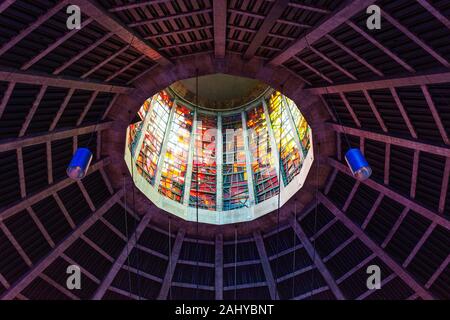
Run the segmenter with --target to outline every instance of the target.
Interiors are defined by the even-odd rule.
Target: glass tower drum
[[[278,205],[278,195],[282,206],[301,188],[314,160],[311,129],[294,102],[277,91],[269,89],[256,99],[238,108],[226,111],[213,111],[209,109],[195,106],[167,88],[145,101],[138,112],[137,122],[130,124],[127,130],[125,154],[124,158],[136,185],[155,205],[168,212],[187,220],[213,224],[225,224],[253,220],[276,209]]]

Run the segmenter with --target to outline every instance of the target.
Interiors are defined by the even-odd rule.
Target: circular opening
[[[265,84],[264,90],[250,100],[240,106],[213,108],[201,104],[197,106],[174,90],[172,85],[144,101],[133,122],[127,129],[125,159],[135,184],[155,205],[168,212],[187,220],[213,224],[224,224],[249,221],[271,212],[288,201],[303,185],[314,159],[311,129],[293,101]]]

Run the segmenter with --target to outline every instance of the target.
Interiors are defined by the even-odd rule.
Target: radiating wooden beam
[[[53,120],[49,128],[49,131],[53,131],[56,127],[67,106],[70,101],[72,97],[75,92],[75,89],[71,88],[66,95],[64,100],[59,107],[58,111],[53,119]]]
[[[117,274],[127,259],[130,253],[133,249],[152,217],[151,211],[148,211],[142,218],[133,234],[130,237],[126,245],[122,250],[120,254],[115,261],[108,273],[103,280],[101,284],[93,295],[92,300],[101,300],[105,293],[112,283]]]
[[[326,256],[322,258],[322,260],[325,264],[340,252],[352,242],[356,239],[357,239],[357,236],[355,235],[351,235],[351,236],[340,244],[331,252]]]
[[[47,85],[43,85],[37,95],[33,104],[28,112],[27,116],[24,123],[23,124],[19,133],[19,137],[21,137],[25,135],[27,129],[32,120],[37,109],[47,89]]]
[[[52,142],[48,141],[46,143],[46,149],[47,167],[47,180],[49,185],[53,184],[53,160],[52,162],[53,157],[52,156],[51,143]]]
[[[403,119],[405,122],[412,137],[417,139],[417,135],[416,131],[409,118],[409,116],[404,107],[403,104],[400,99],[395,88],[391,87],[390,89],[391,95],[392,95],[401,114]]]
[[[361,227],[364,231],[366,229],[372,218],[378,209],[379,206],[384,197],[385,196],[381,193],[380,193],[377,198],[371,209],[365,219]]]
[[[396,54],[375,39],[365,31],[358,26],[354,23],[349,20],[350,21],[346,21],[346,24],[372,44],[379,49],[388,56],[399,64],[408,71],[411,72],[415,72],[415,71],[412,66],[411,66],[402,59]]]
[[[21,138],[10,139],[6,139],[0,140],[0,152],[2,152],[25,147],[38,144],[46,143],[50,141],[54,141],[69,138],[78,135],[82,135],[96,131],[100,131],[105,130],[111,128],[112,124],[111,120],[106,122],[102,122],[97,125],[91,125],[70,129],[64,129],[56,130],[52,132],[26,136]]]
[[[388,276],[382,279],[380,285],[380,287],[383,287],[397,277],[398,276],[394,273],[393,273]],[[375,290],[369,289],[354,299],[357,300],[363,300],[365,299],[374,293]]]
[[[30,34],[49,19],[54,15],[64,8],[64,7],[68,5],[68,0],[63,0],[58,3],[41,16],[35,21],[30,24],[30,25],[4,44],[0,49],[0,56],[2,55],[13,47],[19,42]]]
[[[346,46],[341,42],[331,36],[331,35],[327,34],[325,37],[342,50],[348,54],[360,63],[369,69],[376,74],[381,77],[385,76],[384,75],[380,70],[376,68],[365,60],[365,59],[361,57],[352,50]]]
[[[298,56],[293,56],[294,60],[295,60],[302,65],[317,75],[321,78],[325,80],[331,84],[334,82],[329,78],[316,69],[312,66],[303,60],[297,57]]]
[[[226,45],[227,20],[227,0],[217,0],[213,2],[213,10],[214,32],[214,41],[215,57],[221,59],[225,57]]]
[[[0,222],[4,220],[42,200],[52,195],[62,189],[76,182],[72,178],[67,178],[49,186],[41,191],[29,196],[22,200],[11,205],[0,212]],[[102,160],[95,163],[90,166],[88,174],[100,169],[102,167],[108,165],[110,161],[108,157]]]
[[[285,11],[289,4],[289,0],[276,0],[273,5],[256,34],[255,34],[244,55],[244,59],[249,59],[253,57],[257,51],[261,46],[271,30],[278,19],[280,19]]]
[[[6,237],[11,244],[12,244],[14,248],[28,266],[32,266],[33,264],[31,260],[27,254],[25,252],[21,246],[17,241],[10,231],[8,227],[2,222],[4,221],[0,222],[0,229]]]
[[[425,242],[429,237],[434,230],[436,226],[436,223],[432,223],[427,229],[415,246],[402,265],[404,267],[402,268],[407,268],[418,252],[422,247]]]
[[[85,187],[82,181],[81,180],[77,180],[76,182],[81,191],[86,202],[91,210],[92,211],[94,212],[96,209],[91,197],[90,196]]]
[[[373,253],[370,255],[355,266],[349,270],[343,275],[338,279],[336,280],[337,284],[340,284],[352,275],[357,271],[367,264],[375,258],[376,258],[376,254],[374,253]]]
[[[94,91],[97,90],[103,92],[121,93],[125,94],[131,92],[134,88],[130,87],[106,84],[98,82],[83,80],[78,80],[62,77],[44,75],[32,72],[0,70],[0,79],[6,79],[4,80],[34,85],[44,85],[56,87],[68,88],[86,90]]]
[[[442,56],[418,37],[406,27],[400,23],[384,10],[381,10],[381,16],[385,19],[391,24],[403,33],[414,42],[443,65],[447,68],[450,68],[450,63]]]
[[[43,259],[39,262],[20,279],[3,294],[0,299],[3,300],[10,300],[12,299],[23,290],[38,276],[49,266],[82,235],[86,231],[97,222],[97,220],[107,212],[120,198],[123,194],[123,189],[121,189],[108,200],[95,212],[79,226]]]
[[[330,123],[329,126],[336,131],[340,133],[344,132],[347,134],[367,139],[407,148],[414,150],[417,150],[438,155],[445,157],[450,157],[450,148],[446,147],[437,146],[414,140],[406,139],[391,135],[374,132],[346,126],[342,127],[341,125],[334,123]]]
[[[72,4],[78,5],[83,13],[91,17],[95,20],[107,30],[110,30],[125,42],[125,43],[130,44],[137,50],[144,54],[151,59],[162,65],[171,65],[173,64],[168,57],[165,56],[156,49],[142,39],[135,33],[126,27],[122,25],[119,21],[114,18],[99,5],[91,0],[71,0]]]
[[[79,31],[81,30],[92,22],[94,20],[91,18],[88,19],[83,21],[79,29],[77,28],[73,29],[58,39],[58,40],[51,44],[45,49],[26,63],[21,67],[21,70],[26,70],[42,59],[52,51],[62,44]]]
[[[35,223],[39,230],[50,246],[52,248],[56,247],[55,246],[55,244],[51,237],[42,223],[39,219],[34,211],[31,207],[28,207],[27,210],[28,213],[31,217],[34,223]]]
[[[52,194],[58,206],[58,207],[61,211],[72,229],[76,229],[76,225],[66,208],[59,196],[57,192],[53,192]]]
[[[166,299],[170,288],[172,283],[173,276],[181,250],[183,242],[185,235],[185,229],[180,229],[177,234],[174,245],[172,250],[170,259],[171,263],[168,264],[164,278],[159,294],[157,298],[158,300],[162,300]]]
[[[450,255],[447,256],[447,257],[441,264],[433,274],[430,278],[425,285],[426,288],[430,288],[437,279],[444,271],[446,269],[450,262]]]
[[[449,144],[450,143],[449,138],[447,134],[446,129],[443,124],[439,114],[429,91],[426,85],[422,85],[421,88],[423,94],[425,98],[432,115],[438,129],[445,144]]]
[[[313,262],[321,274],[330,289],[338,300],[345,300],[345,296],[337,285],[334,279],[324,263],[322,259],[315,249],[313,245],[310,241],[298,222],[293,219],[289,220],[294,231],[302,243]]]
[[[355,76],[345,69],[331,59],[321,52],[312,46],[307,47],[314,53],[321,58],[327,62],[336,69],[343,73],[344,74],[348,77],[353,80],[357,80],[357,78]]]
[[[158,23],[170,20],[182,18],[191,17],[195,15],[198,15],[211,13],[212,9],[210,8],[206,8],[204,9],[192,10],[188,12],[179,13],[171,15],[168,15],[160,17],[154,17],[134,22],[128,24],[128,27],[132,28],[134,27],[143,26],[147,25],[151,23]]]
[[[289,5],[291,7],[304,10],[307,11],[315,12],[325,14],[329,14],[330,12],[329,10],[318,7],[320,6],[311,5],[307,5],[299,3],[290,2]]]
[[[375,190],[394,200],[399,203],[423,216],[432,222],[435,222],[446,229],[450,230],[450,221],[443,217],[417,203],[413,200],[409,198],[399,194],[393,190],[386,186],[380,184],[371,179],[367,179],[361,183],[363,183]],[[328,158],[328,164],[342,172],[352,177],[352,175],[348,167],[344,164],[339,162],[332,158]]]
[[[119,97],[119,94],[115,94],[111,100],[108,106],[104,112],[102,117],[101,119],[102,121],[106,119],[111,109],[112,108]]]
[[[355,235],[373,252],[397,275],[407,284],[424,299],[429,300],[434,299],[432,295],[393,259],[370,238],[352,221],[329,200],[326,196],[321,193],[318,194],[320,201],[329,210]]]
[[[394,225],[391,229],[381,245],[381,248],[385,248],[389,243],[407,215],[409,213],[409,209],[410,208],[406,207],[402,210],[402,212],[396,221]]]
[[[10,286],[9,282],[8,282],[4,276],[0,273],[0,284],[3,285],[4,288],[8,289]]]
[[[358,127],[361,127],[361,124],[357,116],[347,99],[344,93],[339,93],[339,95],[341,99],[344,103],[345,106],[347,110],[351,116],[353,120]]]
[[[265,275],[266,281],[270,294],[272,300],[279,300],[280,298],[276,284],[274,275],[272,273],[272,269],[271,269],[267,253],[265,248],[263,239],[259,231],[254,231],[253,235],[256,245],[260,258],[262,267]]]
[[[80,298],[74,294],[69,290],[56,281],[51,278],[44,273],[43,273],[39,275],[39,279],[40,278],[56,289],[69,298],[73,300],[80,300]]]
[[[410,195],[411,198],[414,199],[416,194],[416,190],[418,174],[419,161],[420,151],[416,150],[414,152],[413,161],[413,165],[411,178]]]
[[[1,13],[6,10],[9,6],[13,4],[16,0],[6,0],[0,4],[0,13]]]
[[[223,259],[223,235],[221,234],[217,234],[215,240],[215,262],[214,266],[215,270],[215,300],[223,300],[223,270],[224,266]]]
[[[379,80],[356,82],[345,84],[305,89],[306,92],[317,94],[326,94],[342,92],[346,92],[368,90],[384,89],[388,88],[410,86],[445,83],[450,82],[450,72],[443,72],[441,73],[433,73],[411,76],[395,78],[387,78]]]
[[[385,185],[389,185],[390,171],[391,149],[391,145],[388,143],[386,143],[385,146],[385,154],[384,173],[384,183]]]
[[[124,4],[111,7],[108,11],[111,12],[116,12],[121,11],[128,10],[145,7],[151,5],[170,2],[172,0],[152,0],[148,1],[142,1],[134,3]]]
[[[141,61],[147,57],[145,55],[141,55],[141,56],[135,59],[130,63],[127,64],[118,70],[106,79],[105,82],[108,82],[117,77]]]
[[[24,169],[24,165],[22,148],[17,148],[16,153],[18,169],[19,181],[21,197],[22,199],[26,197],[26,185]]]
[[[439,207],[438,211],[439,213],[443,213],[445,209],[447,195],[448,191],[450,174],[450,158],[446,158],[445,165],[444,173],[442,181],[440,197],[439,203]]]
[[[388,130],[385,124],[383,119],[380,114],[375,104],[372,99],[367,90],[363,90],[364,95],[368,103],[378,122],[380,126],[384,132],[387,132]]]
[[[415,0],[435,17],[435,18],[449,29],[450,29],[450,20],[442,14],[441,13],[438,9],[434,8],[427,0]]]
[[[308,33],[275,57],[270,62],[271,65],[280,65],[282,64],[293,56],[297,54],[310,45],[317,41],[359,12],[366,9],[370,5],[376,1],[373,0],[349,0],[343,2],[334,12],[329,15],[327,19]]]
[[[112,32],[108,32],[110,33],[107,33],[101,38],[97,40],[89,46],[84,49],[78,53],[73,57],[67,61],[53,72],[53,75],[57,75],[59,74],[74,63],[87,54],[96,48],[104,42],[113,36],[115,34]]]
[[[94,91],[91,96],[83,111],[77,121],[76,126],[80,126],[81,124],[84,120],[92,105],[95,101],[99,93],[99,91]]]
[[[130,48],[130,46],[126,45],[119,50],[115,52],[111,55],[108,57],[104,59],[98,64],[94,65],[96,66],[90,69],[79,78],[84,79],[88,77],[92,74],[99,70],[104,66],[119,56]]]
[[[16,83],[15,81],[10,81],[7,88],[3,95],[3,97],[0,103],[0,118],[1,118],[8,103],[12,93],[15,87]]]
[[[354,185],[351,191],[346,200],[342,209],[345,213],[346,212],[352,201],[360,185],[360,181],[357,181]]]

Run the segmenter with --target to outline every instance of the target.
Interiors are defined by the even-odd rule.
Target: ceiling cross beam
[[[170,262],[167,267],[160,291],[157,298],[159,300],[163,300],[167,298],[172,282],[173,275],[180,255],[182,246],[184,239],[186,233],[184,229],[180,229],[177,234],[173,248],[171,253]]]
[[[105,293],[112,283],[117,274],[125,263],[136,244],[152,217],[150,209],[142,218],[134,232],[130,237],[127,243],[111,267],[108,273],[103,280],[101,284],[93,295],[92,300],[101,300]]]
[[[0,56],[15,46],[19,42],[30,34],[40,26],[61,10],[68,5],[68,0],[61,1],[45,13],[23,30],[17,35],[4,44],[0,49]]]
[[[366,81],[323,87],[318,87],[307,89],[304,91],[314,94],[325,94],[356,91],[382,89],[409,86],[417,86],[429,84],[437,84],[450,82],[450,72],[444,72],[440,73],[432,73],[396,78],[388,78],[380,80]]]
[[[123,194],[123,189],[121,189],[112,196],[95,212],[87,219],[83,222],[67,237],[54,248],[46,257],[36,264],[18,281],[6,291],[7,292],[0,297],[0,300],[10,300],[17,296],[24,289],[62,254],[66,250],[76,241],[92,226],[97,222],[99,218],[105,214],[120,198]]]
[[[125,94],[130,92],[135,88],[123,86],[106,84],[94,81],[78,80],[70,78],[45,75],[32,72],[24,72],[5,70],[0,70],[0,78],[5,81],[9,81],[34,85],[45,85],[49,86],[93,91],[97,90],[103,92],[123,93]]]
[[[213,10],[214,32],[214,52],[216,58],[221,59],[225,57],[226,47],[227,18],[227,0],[214,0],[213,3]]]
[[[24,71],[27,70],[36,63],[42,59],[51,52],[75,34],[84,28],[92,22],[93,20],[94,19],[90,18],[84,21],[83,21],[79,29],[76,28],[70,31],[51,44],[45,49],[38,54],[38,55],[34,57],[29,61],[24,64],[20,69]]]
[[[450,68],[450,63],[442,56],[418,37],[385,11],[381,9],[381,13],[384,19],[385,19],[409,38],[419,46],[426,52],[436,59],[438,61],[447,68]]]
[[[267,253],[265,248],[263,239],[259,231],[254,231],[253,235],[260,259],[263,270],[270,295],[272,300],[279,300],[280,298],[278,291],[277,284],[278,282],[274,276],[271,268]],[[235,283],[235,287],[237,285],[236,280],[238,279],[234,279]]]
[[[327,123],[331,128],[337,132],[344,133],[358,137],[385,143],[397,146],[404,147],[414,150],[417,150],[445,157],[450,157],[450,148],[446,147],[432,145],[422,141],[412,140],[399,137],[392,135],[374,132],[346,126],[342,126],[336,123]]]
[[[39,105],[44,95],[47,90],[47,85],[42,85],[39,92],[37,95],[33,104],[28,112],[27,116],[24,123],[23,124],[19,133],[19,137],[23,137],[25,134]]]
[[[20,201],[8,207],[0,212],[0,222],[10,217],[42,200],[53,195],[57,192],[76,182],[72,178],[67,178],[49,186],[42,190],[32,195],[28,196]],[[88,173],[89,174],[98,170],[102,167],[107,165],[110,161],[108,157],[102,160],[95,163],[90,166]]]
[[[164,66],[173,64],[170,59],[157,50],[131,30],[124,26],[107,12],[97,3],[92,0],[71,0],[71,3],[79,6],[82,12],[86,14],[95,20],[107,30],[109,30],[119,37],[121,40],[130,45],[140,52],[159,64]]]
[[[265,18],[262,24],[257,32],[254,36],[244,55],[244,59],[248,59],[252,58],[263,43],[266,38],[276,22],[282,17],[282,15],[288,6],[289,4],[289,0],[276,0],[273,4],[271,9]]]
[[[412,66],[411,66],[402,59],[396,54],[379,42],[366,32],[354,23],[350,21],[346,21],[346,24],[355,31],[376,47],[379,49],[388,56],[395,61],[405,69],[410,72],[415,72],[415,71]]]
[[[314,28],[304,36],[299,39],[285,50],[270,60],[270,64],[275,65],[281,65],[295,55],[299,53],[304,49],[311,45],[333,30],[359,12],[365,9],[376,1],[372,0],[347,0],[326,18],[321,24]]]
[[[450,29],[450,20],[442,14],[441,14],[439,10],[435,8],[426,0],[416,0],[417,2],[427,10],[439,21],[443,24],[449,29]]]
[[[38,144],[69,138],[74,136],[81,135],[104,130],[111,128],[112,124],[111,120],[106,122],[102,122],[96,125],[91,125],[70,129],[66,129],[56,130],[52,132],[48,132],[41,134],[25,136],[25,137],[13,139],[4,139],[0,140],[0,152],[3,152],[16,149]]]
[[[362,183],[392,199],[406,207],[416,212],[426,218],[432,222],[434,222],[448,230],[450,230],[450,221],[443,217],[417,203],[413,200],[398,193],[386,186],[380,184],[371,179],[366,179],[368,180],[362,181]],[[353,177],[347,165],[337,161],[337,160],[328,157],[328,163],[333,167],[348,175]]]
[[[330,41],[352,57],[361,64],[368,68],[369,69],[377,75],[381,77],[385,76],[384,75],[380,70],[376,68],[365,60],[365,59],[361,57],[352,50],[346,46],[341,42],[331,36],[331,35],[327,34],[325,37]]]
[[[406,283],[417,293],[424,299],[429,300],[434,300],[433,296],[393,259],[379,247],[379,245],[366,235],[363,230],[352,221],[324,195],[320,191],[318,196],[321,203],[329,210],[350,230],[373,252],[398,276]]]
[[[431,113],[438,129],[445,144],[450,144],[449,138],[447,134],[446,129],[443,124],[438,111],[433,100],[429,91],[426,85],[421,85],[421,89],[423,94],[425,98]]]
[[[330,289],[338,300],[345,300],[345,296],[337,285],[333,277],[320,256],[313,245],[310,241],[298,222],[293,217],[289,221],[294,231],[306,250],[313,263],[321,274]]]

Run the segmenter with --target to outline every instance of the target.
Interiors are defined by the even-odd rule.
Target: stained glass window
[[[304,156],[307,154],[310,147],[311,130],[306,120],[303,116],[298,108],[292,100],[285,96],[287,102],[295,124],[296,128],[295,128],[301,142]]]
[[[242,123],[242,118],[240,113],[234,115],[222,117],[223,161],[223,167],[222,171],[223,177],[223,210],[230,210],[249,206],[248,199],[248,183],[243,136]]]
[[[270,141],[267,125],[267,122],[263,106],[260,105],[246,112],[247,118],[247,127],[249,131],[249,146],[252,157],[252,163],[251,163],[255,193],[255,200],[257,204],[272,197],[278,194],[279,186],[277,175],[272,154],[272,148]]]
[[[269,113],[276,144],[281,150],[278,151],[281,157],[282,169],[282,175],[285,185],[289,184],[296,175],[300,172],[301,166],[301,158],[299,150],[294,137],[296,133],[292,127],[289,118],[290,115],[287,107],[280,92],[275,92],[269,98],[268,105]]]
[[[135,185],[155,204],[162,209],[189,220],[193,220],[193,214],[198,205],[200,222],[215,223],[228,223],[246,221],[269,212],[277,205],[277,196],[280,191],[280,180],[283,184],[281,190],[282,203],[302,185],[306,176],[299,173],[310,168],[313,160],[307,152],[312,149],[310,128],[294,102],[275,91],[262,95],[250,105],[233,111],[223,110],[216,112],[196,107],[180,97],[169,88],[158,93],[145,101],[128,127],[127,146],[132,156],[127,151],[125,160],[131,173],[132,165],[139,174],[134,176]],[[220,119],[222,136],[217,136],[217,127]],[[281,155],[277,148],[281,140]],[[279,178],[277,168],[281,167]],[[279,154],[281,161],[277,163]],[[216,160],[220,160],[219,168]]]
[[[217,133],[217,117],[214,115],[200,114],[199,112],[197,119],[197,129],[195,143],[193,160],[192,179],[190,191],[190,206],[213,210],[216,208],[216,202],[217,182],[216,177],[217,173],[216,162],[216,144],[215,137]]]
[[[151,107],[148,116],[149,118],[142,146],[136,162],[138,171],[142,175],[154,186],[158,161],[161,152],[161,148],[168,124],[169,115],[173,102],[173,101],[165,91],[162,91],[154,96],[151,102]]]
[[[159,188],[159,192],[169,198],[178,202],[183,202],[183,195],[189,150],[193,120],[193,112],[183,105],[177,104],[169,135],[167,147],[161,170],[161,179]]]

